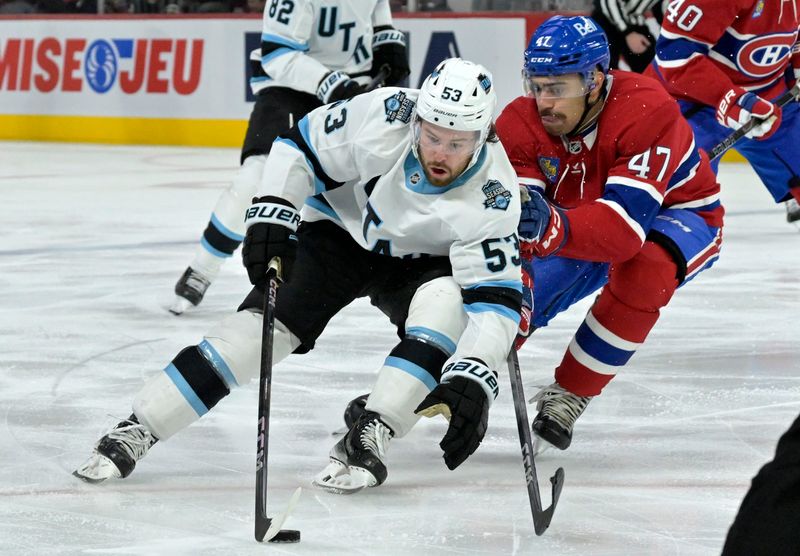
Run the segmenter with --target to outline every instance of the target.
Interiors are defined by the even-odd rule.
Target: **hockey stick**
[[[731,147],[755,127],[763,121],[752,117],[748,122],[725,138],[710,151],[709,156],[711,161],[715,160]],[[772,103],[781,108],[795,99],[800,95],[800,84],[796,84]]]
[[[281,530],[282,523],[295,506],[300,495],[301,489],[296,489],[285,512],[273,519],[266,515],[267,497],[267,475],[272,363],[273,342],[275,323],[275,309],[278,284],[281,279],[280,259],[276,257],[270,260],[266,274],[267,284],[264,298],[258,416],[258,428],[256,472],[255,527],[255,539],[259,542],[267,541],[292,543],[300,541],[300,530]]]
[[[552,498],[551,505],[543,510],[534,458],[534,453],[530,426],[528,418],[517,352],[512,348],[508,358],[508,365],[513,399],[527,486],[535,532],[540,536],[546,531],[549,526],[564,483],[564,469],[559,467],[550,479],[552,486]]]
[[[388,65],[383,65],[380,69],[377,75],[367,84],[362,92],[368,92],[373,90],[384,85],[384,83],[389,76],[391,71]]]

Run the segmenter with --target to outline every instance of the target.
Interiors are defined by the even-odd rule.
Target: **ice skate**
[[[583,397],[575,395],[561,387],[558,383],[554,383],[543,389],[528,401],[532,402],[536,401],[538,413],[532,424],[532,430],[535,435],[558,449],[563,450],[567,449],[571,443],[573,426],[578,418],[583,412],[591,399],[591,397]],[[539,442],[538,452],[544,451],[545,445]]]
[[[101,438],[95,446],[94,451],[87,461],[80,466],[74,471],[73,475],[89,483],[99,483],[111,478],[124,478],[130,475],[134,468],[137,461],[143,457],[157,440],[145,427],[138,422],[134,414],[126,420],[121,422],[107,434]]]
[[[388,473],[384,462],[389,441],[394,435],[393,431],[382,421],[377,413],[365,411],[349,431],[330,451],[330,462],[326,468],[314,478],[313,485],[336,494],[351,494],[368,487],[378,486],[386,480]]]
[[[192,306],[197,306],[202,300],[211,282],[212,278],[204,275],[190,267],[188,267],[176,284],[174,290],[176,298],[169,310],[175,315],[180,315]]]
[[[784,203],[786,208],[786,218],[788,223],[795,223],[800,221],[800,206],[796,200],[792,198],[788,200]]]

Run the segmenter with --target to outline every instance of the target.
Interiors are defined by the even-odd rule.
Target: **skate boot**
[[[790,199],[784,203],[786,208],[786,218],[788,223],[794,223],[800,220],[800,206],[797,200],[793,199]]]
[[[188,267],[176,284],[174,290],[177,297],[169,311],[176,315],[180,315],[191,306],[197,306],[202,300],[206,291],[210,285],[212,278],[204,275],[190,267]]]
[[[95,446],[94,451],[88,460],[74,471],[73,475],[89,483],[99,483],[109,478],[124,478],[130,475],[134,468],[137,461],[141,459],[158,440],[142,425],[138,421],[135,415],[131,415],[128,419],[117,424],[111,431],[101,438]]]
[[[543,440],[561,450],[567,449],[571,444],[573,426],[578,418],[583,412],[591,399],[591,397],[583,397],[575,395],[561,387],[558,383],[554,383],[543,389],[528,401],[532,402],[536,401],[538,413],[532,424],[532,430],[534,434]]]
[[[346,408],[343,416],[345,424],[348,430],[352,428],[360,416],[364,413],[369,394],[364,394],[350,401]]]
[[[337,494],[351,494],[368,487],[378,486],[386,480],[388,473],[384,462],[389,441],[394,435],[393,431],[383,422],[377,413],[365,411],[348,432],[332,449],[329,455],[330,463],[313,481],[313,485]]]

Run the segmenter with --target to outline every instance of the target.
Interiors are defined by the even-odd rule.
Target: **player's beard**
[[[469,159],[463,162],[458,168],[454,168],[443,162],[428,162],[423,153],[419,153],[423,169],[427,179],[432,185],[442,187],[447,186],[463,173],[469,163]],[[439,171],[434,173],[434,168]]]

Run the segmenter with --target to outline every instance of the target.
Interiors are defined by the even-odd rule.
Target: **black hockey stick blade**
[[[279,258],[273,258],[269,263],[266,275],[267,285],[264,297],[259,393],[255,504],[255,539],[259,542],[267,541],[276,542],[299,542],[301,532],[294,530],[280,530],[281,526],[299,498],[300,488],[295,492],[286,511],[274,520],[267,516],[267,505],[268,453],[273,342],[275,323],[275,308],[278,284],[281,280],[281,267]]]
[[[558,468],[555,473],[550,479],[552,486],[552,494],[550,507],[543,509],[534,458],[534,452],[530,426],[527,412],[526,399],[524,394],[518,357],[513,347],[508,357],[508,366],[516,418],[527,488],[535,532],[539,537],[547,530],[550,524],[563,487],[565,474],[563,468]]]
[[[742,138],[762,121],[758,119],[751,118],[747,123],[729,135],[713,148],[709,154],[709,158],[713,161],[720,156]],[[800,95],[800,85],[796,83],[793,87],[786,92],[772,103],[781,108],[792,101],[797,100]]]

